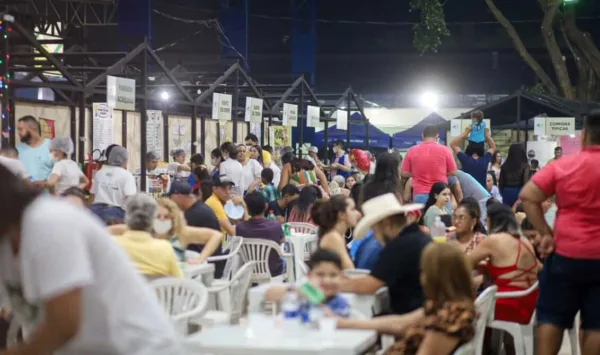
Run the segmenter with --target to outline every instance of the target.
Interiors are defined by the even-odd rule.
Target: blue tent
[[[390,136],[377,128],[373,125],[369,123],[369,146],[376,148],[390,148]],[[365,138],[366,140],[366,128],[364,123],[349,123],[350,133],[350,147],[366,147]],[[346,143],[347,134],[346,130],[338,130],[335,125],[328,128],[328,146],[332,144],[337,140],[342,140]],[[324,147],[325,131],[324,131],[316,132],[314,142],[315,146]],[[356,113],[351,118],[356,119],[356,115],[361,115]]]
[[[441,126],[449,122],[437,113],[432,113],[417,124],[410,128],[404,131],[396,133],[392,136],[392,147],[399,149],[408,149],[422,141],[422,135],[424,128],[428,125],[435,125],[440,127],[440,143],[446,144],[446,130],[442,129]]]

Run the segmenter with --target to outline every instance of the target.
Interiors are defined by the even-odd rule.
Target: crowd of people
[[[159,157],[154,151],[146,154],[147,175],[173,175],[168,191],[159,199],[139,192],[134,176],[128,169],[128,149],[114,144],[106,149],[106,164],[93,177],[89,194],[84,190],[90,183],[72,159],[73,145],[69,138],[42,139],[38,121],[30,115],[19,119],[18,132],[22,143],[15,149],[2,148],[0,160],[0,295],[6,295],[3,313],[21,317],[27,340],[5,354],[44,354],[60,350],[62,354],[180,354],[172,327],[144,282],[159,277],[184,277],[179,262],[202,263],[221,254],[226,235],[270,240],[280,244],[287,240],[281,224],[292,222],[309,223],[318,228],[318,250],[311,256],[309,278],[322,288],[340,328],[371,329],[397,337],[387,354],[449,354],[474,337],[475,297],[492,284],[501,292],[532,290],[524,297],[496,300],[495,319],[529,325],[535,311],[537,316],[537,354],[558,354],[564,328],[582,326],[581,353],[596,355],[600,342],[595,325],[600,316],[595,305],[600,286],[595,269],[600,266],[600,245],[596,240],[595,208],[600,196],[594,180],[600,173],[593,158],[600,149],[600,115],[589,115],[584,121],[582,153],[564,158],[560,149],[555,150],[555,158],[542,168],[521,143],[512,144],[504,160],[479,112],[473,113],[471,125],[447,146],[438,143],[439,129],[431,124],[423,129],[423,141],[402,155],[394,152],[381,152],[366,173],[356,169],[343,141],[335,141],[330,165],[318,155],[319,149],[311,146],[306,157],[297,156],[290,146],[275,152],[271,146],[260,146],[256,136],[249,134],[242,145],[226,142],[210,152],[210,165],[200,153],[188,158],[183,150],[173,150],[167,170],[158,169]],[[388,287],[392,313],[368,320],[351,319],[339,292],[374,294],[382,287]],[[271,276],[282,275],[289,266],[275,252],[268,256]],[[369,269],[363,278],[344,278],[342,270]],[[215,262],[215,277],[222,277],[223,262]],[[267,297],[278,301],[282,290],[272,289]],[[504,344],[507,354],[515,351],[509,337]],[[574,324],[576,312],[581,312],[582,324]]]

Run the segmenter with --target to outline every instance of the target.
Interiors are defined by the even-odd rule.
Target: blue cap
[[[181,181],[173,181],[170,186],[170,187],[169,191],[164,196],[169,197],[173,195],[189,195],[193,193],[192,188],[187,182]]]

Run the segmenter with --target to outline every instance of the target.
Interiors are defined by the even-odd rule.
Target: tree
[[[538,1],[543,14],[542,24],[540,30],[551,62],[554,75],[549,74],[529,52],[515,27],[497,6],[494,0],[483,0],[495,18],[505,29],[520,56],[534,72],[538,78],[543,91],[570,99],[577,99],[587,101],[600,100],[600,51],[594,42],[590,34],[580,30],[576,22],[576,4],[563,4],[563,0],[521,0],[525,1]],[[415,47],[422,53],[437,51],[438,46],[442,43],[442,37],[448,34],[442,6],[439,0],[411,0],[411,10],[420,11],[421,22],[414,29],[414,37]],[[576,84],[570,74],[567,58],[571,58],[577,70]]]

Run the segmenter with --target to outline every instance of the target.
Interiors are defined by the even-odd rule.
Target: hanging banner
[[[314,106],[308,105],[307,107],[307,111],[306,126],[316,128],[320,126],[320,109],[318,106]]]
[[[551,136],[569,136],[575,134],[575,117],[547,117],[545,126],[546,130],[546,135]]]
[[[268,140],[269,145],[274,146],[275,142],[275,127],[277,126],[269,126],[268,129],[268,134],[269,142]],[[279,152],[275,150],[274,151],[274,152],[277,157],[279,156]]]
[[[42,137],[48,139],[54,139],[56,136],[55,124],[55,120],[43,118],[40,118],[40,125],[41,129]]]
[[[262,123],[263,99],[256,98],[250,97],[246,97],[245,120],[247,122]]]
[[[348,112],[345,110],[340,110],[338,109],[335,114],[336,120],[336,128],[340,130],[347,130],[348,128]]]
[[[212,118],[219,120],[231,120],[232,114],[232,95],[220,93],[213,93]]]
[[[298,106],[294,104],[290,104],[284,103],[283,106],[283,126],[296,127],[297,127],[298,115]]]
[[[135,111],[135,107],[136,83],[134,79],[130,79],[112,76],[107,76],[107,103],[110,108],[129,111]]]
[[[535,117],[534,120],[534,134],[540,136],[545,136],[546,134],[546,117]]]
[[[261,123],[251,122],[250,121],[249,133],[257,136],[259,143],[261,140],[262,132],[261,127]]]
[[[113,132],[113,109],[109,107],[107,103],[93,103],[92,108],[92,130],[93,134],[92,145],[92,151],[98,150],[102,152],[110,145],[113,144],[114,139]]]
[[[233,122],[221,121],[219,121],[219,132],[220,144],[222,144],[226,142],[233,142]]]
[[[146,135],[146,148],[147,152],[152,152],[157,153],[161,160],[163,160],[163,146],[164,148],[163,139],[163,118],[162,111],[158,110],[147,110]]]
[[[460,136],[463,132],[461,131],[462,127],[462,120],[458,119],[452,119],[451,121],[451,125],[450,134],[452,137],[456,137]]]

